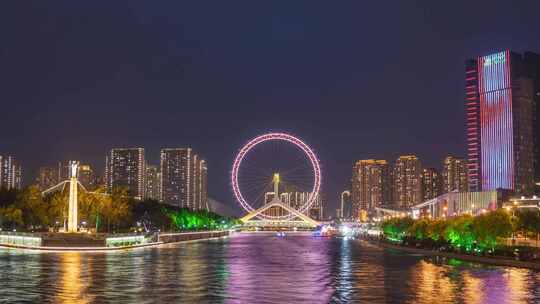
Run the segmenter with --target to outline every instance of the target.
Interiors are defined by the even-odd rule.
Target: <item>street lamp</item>
[[[443,209],[443,217],[446,218],[447,214],[448,207],[446,206],[444,206]]]

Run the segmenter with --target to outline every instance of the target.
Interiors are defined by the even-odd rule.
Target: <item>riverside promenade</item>
[[[532,269],[536,270],[540,270],[540,263],[520,261],[503,257],[494,257],[479,256],[446,252],[417,248],[392,244],[386,242],[362,239],[359,241],[365,245],[378,246],[384,248],[397,250],[409,253],[421,254],[427,256],[437,256],[462,260],[476,263],[491,264],[489,265],[504,266],[515,267]]]
[[[179,232],[171,232],[147,234],[118,234],[102,235],[98,236],[80,233],[58,233],[50,234],[16,233],[6,232],[0,233],[0,247],[32,250],[55,251],[106,251],[123,250],[143,247],[158,246],[163,244],[192,241],[211,239],[229,236],[230,230],[219,230],[217,231]]]

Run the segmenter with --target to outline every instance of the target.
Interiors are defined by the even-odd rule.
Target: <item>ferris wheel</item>
[[[319,161],[311,148],[297,137],[284,133],[268,133],[256,137],[247,142],[239,151],[235,158],[231,174],[231,182],[234,195],[238,203],[247,213],[251,213],[273,201],[278,202],[304,214],[308,211],[318,198],[321,185],[321,173]],[[290,212],[284,214],[276,214],[261,213],[256,216],[266,220],[291,220],[295,215]]]

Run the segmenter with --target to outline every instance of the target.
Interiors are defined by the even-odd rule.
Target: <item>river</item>
[[[418,256],[362,244],[358,241],[333,238],[316,238],[308,235],[277,237],[272,234],[235,234],[229,238],[169,245],[118,252],[73,253],[35,252],[0,248],[0,303],[270,303],[524,303],[540,302],[540,273],[525,269],[490,266]]]

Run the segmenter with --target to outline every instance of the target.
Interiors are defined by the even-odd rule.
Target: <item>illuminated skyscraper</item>
[[[422,171],[422,192],[424,201],[434,198],[442,194],[442,183],[441,174],[436,169],[432,168],[424,168]]]
[[[423,198],[422,193],[422,184],[421,177],[422,173],[420,160],[416,156],[412,155],[413,156],[400,156],[396,161],[393,171],[393,193],[394,207],[400,209],[408,208],[421,202]]]
[[[122,148],[120,149],[112,149],[106,160],[108,188],[110,192],[115,187],[127,187],[129,194],[138,199],[144,198],[145,182],[145,163],[145,153],[144,148]]]
[[[0,187],[7,189],[22,189],[22,170],[20,165],[14,157],[10,156],[0,156]]]
[[[365,160],[358,160],[353,168],[351,197],[352,203],[353,217],[358,217],[361,210],[362,211],[368,212],[373,210],[373,208],[388,204],[390,200],[391,190],[391,182],[389,172],[389,166],[387,160],[380,160],[369,159]]]
[[[207,170],[208,172],[206,161],[202,159],[199,162],[200,171],[199,180],[200,187],[199,204],[199,209],[202,209],[209,210],[208,195]]]
[[[146,185],[145,194],[147,198],[159,201],[161,200],[161,174],[157,166],[146,165]]]
[[[160,165],[161,173],[161,185],[162,199],[165,203],[180,207],[192,209],[208,209],[207,184],[207,169],[206,162],[193,152],[192,148],[175,148],[171,149],[161,149],[161,161]]]
[[[57,168],[51,167],[40,167],[39,170],[39,174],[36,180],[40,189],[42,191],[54,186],[58,184],[59,183],[58,176],[58,172]]]
[[[457,158],[452,156],[448,156],[444,159],[443,164],[442,178],[443,184],[443,193],[446,193],[454,191],[463,192],[467,192],[469,188],[468,182],[467,165],[465,159]]]
[[[514,190],[519,194],[529,194],[533,192],[534,185],[535,155],[535,131],[536,103],[539,97],[539,78],[540,64],[538,59],[539,55],[527,52],[523,55],[507,51],[492,54],[468,60],[466,64],[466,112],[468,147],[468,163],[469,187],[470,191],[487,191],[501,188]]]

